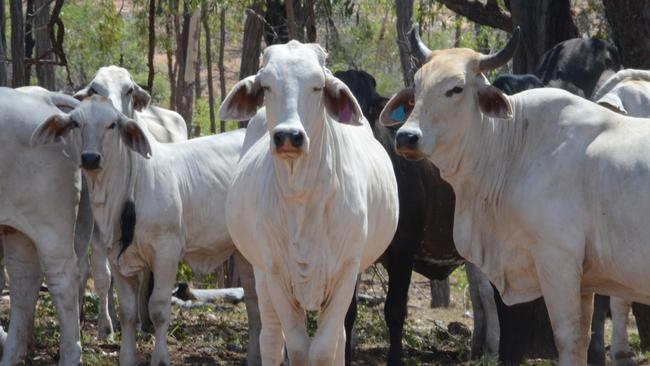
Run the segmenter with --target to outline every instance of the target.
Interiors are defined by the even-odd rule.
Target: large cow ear
[[[617,95],[612,93],[608,93],[598,100],[596,103],[615,112],[625,115],[629,114],[623,105],[621,98]]]
[[[226,97],[224,101],[221,105],[218,114],[219,119],[224,120],[228,120],[243,121],[251,119],[255,115],[258,108],[262,106],[264,98],[264,92],[256,79],[256,75],[252,75],[243,79],[236,84]]]
[[[122,115],[118,122],[118,126],[122,140],[130,149],[140,154],[145,158],[149,159],[152,154],[150,144],[146,135],[139,125],[133,120]]]
[[[414,106],[414,90],[411,88],[405,88],[400,91],[391,98],[386,104],[381,112],[379,119],[380,123],[384,126],[392,126],[404,123],[408,118],[412,111]]]
[[[341,123],[353,125],[362,125],[363,114],[357,101],[348,87],[339,79],[328,72],[326,76],[325,84],[323,92],[326,109],[332,118]]]
[[[31,145],[35,146],[53,143],[59,141],[67,136],[69,132],[77,126],[76,122],[73,122],[68,114],[54,114],[38,126],[34,131],[31,137]]]
[[[479,107],[484,114],[490,117],[504,119],[512,119],[512,107],[506,95],[497,88],[491,85],[485,85],[480,87],[477,93],[478,95]]]
[[[149,93],[134,82],[133,85],[133,108],[137,111],[141,111],[145,109],[150,105],[151,97]]]

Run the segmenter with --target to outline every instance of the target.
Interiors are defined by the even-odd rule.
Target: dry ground
[[[468,360],[470,335],[452,334],[447,331],[447,325],[451,322],[459,322],[471,329],[472,322],[464,272],[458,271],[452,275],[452,286],[451,307],[447,309],[429,309],[429,281],[415,274],[409,293],[409,315],[405,330],[405,360],[407,365],[496,365],[493,361],[486,359],[475,361]],[[168,338],[173,364],[184,365],[244,365],[247,339],[246,316],[244,304],[232,304],[221,302],[198,308],[187,309],[173,306],[173,316]],[[383,304],[371,307],[361,303],[357,323],[355,365],[379,365],[384,363],[388,345],[385,324],[383,320]],[[58,346],[58,334],[54,309],[48,293],[41,293],[37,309],[35,329],[35,349],[27,363],[33,365],[52,365],[56,363]],[[96,327],[97,301],[91,297],[86,297],[86,321],[82,328],[83,365],[116,365],[119,346],[119,332],[113,341],[95,341]],[[385,296],[382,285],[385,281],[385,273],[380,270],[371,270],[364,275],[360,292],[380,299]],[[138,342],[139,350],[148,358],[153,348],[153,337],[147,334],[140,334]],[[5,296],[0,301],[0,323],[7,328],[9,314],[9,299]],[[527,365],[551,365],[551,361],[531,360]],[[637,353],[643,364],[648,365],[648,354]],[[635,329],[631,338],[634,347],[639,347]],[[309,323],[312,327],[315,322],[309,316]]]

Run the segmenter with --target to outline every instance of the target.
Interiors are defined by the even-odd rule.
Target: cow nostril
[[[298,148],[302,146],[304,141],[304,135],[300,132],[293,132],[291,135],[291,142],[292,146]]]
[[[85,153],[81,155],[81,159],[82,167],[89,170],[98,169],[100,165],[101,157],[101,155],[94,153]]]
[[[416,148],[419,141],[419,137],[417,134],[409,132],[399,132],[396,137],[396,148],[407,148],[412,149]]]
[[[408,141],[409,145],[416,145],[418,143],[419,137],[417,135],[413,134],[408,134],[411,136],[408,136]]]
[[[276,147],[280,147],[283,145],[285,137],[285,133],[283,132],[275,132],[273,136],[273,140]]]

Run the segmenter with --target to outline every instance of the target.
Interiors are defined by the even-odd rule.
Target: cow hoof
[[[614,354],[612,361],[612,366],[637,366],[637,362],[633,359],[634,355],[634,353],[630,351],[619,351]]]

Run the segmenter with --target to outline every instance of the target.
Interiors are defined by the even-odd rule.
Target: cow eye
[[[313,91],[315,92],[319,92],[323,90],[323,87],[313,87]]]
[[[261,87],[264,92],[267,93],[265,92],[270,92],[271,90],[272,89],[268,86],[263,86]]]
[[[75,120],[72,120],[70,123],[70,128],[73,129],[79,127],[78,121],[77,123]]]
[[[116,123],[115,122],[111,123],[108,127],[108,129],[114,129],[116,127]]]
[[[454,94],[458,94],[462,93],[463,89],[462,87],[457,86],[451,89],[446,91],[445,94],[448,97],[450,97]]]
[[[91,88],[88,89],[88,93],[87,91],[88,96],[91,96],[98,93],[96,91],[95,89],[91,87]]]
[[[133,87],[131,87],[127,90],[126,95],[128,96],[132,94],[134,90]]]

